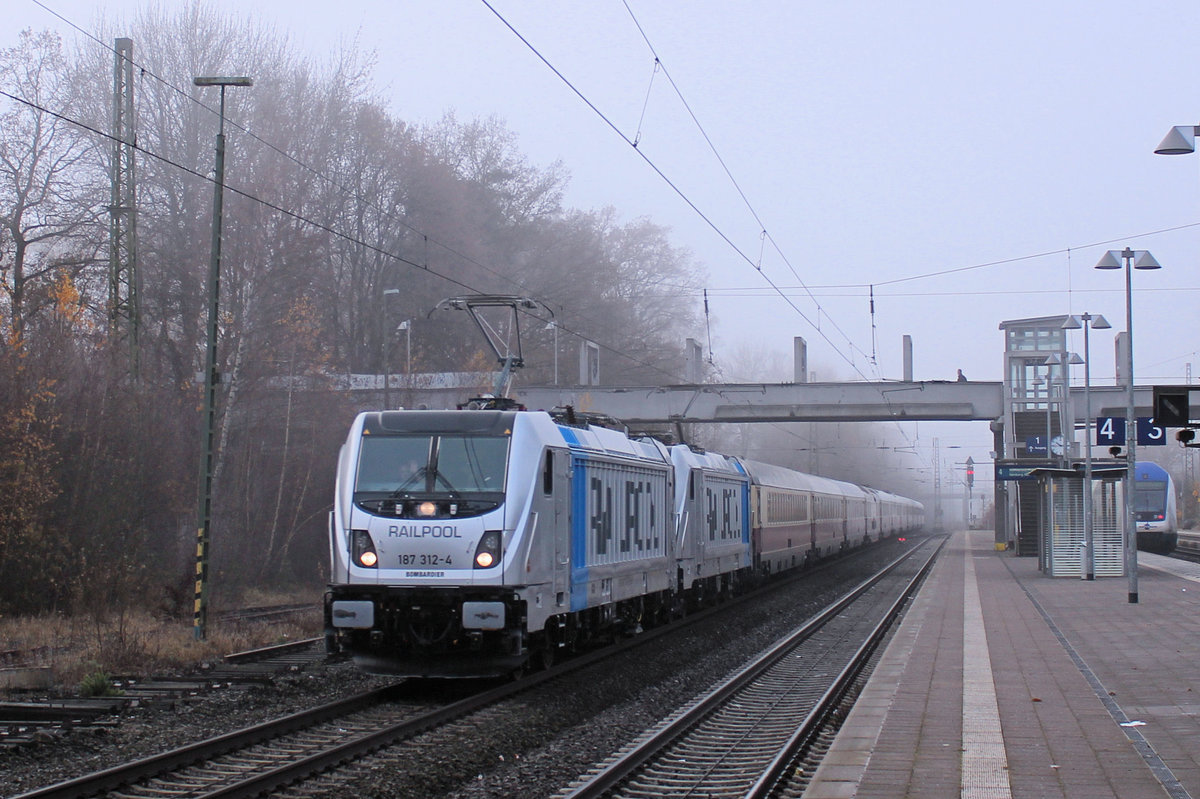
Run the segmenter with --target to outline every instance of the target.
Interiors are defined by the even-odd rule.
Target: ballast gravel
[[[806,575],[803,579],[659,639],[516,698],[415,741],[402,743],[338,775],[292,787],[285,796],[478,799],[551,797],[562,794],[576,780],[731,673],[911,545],[888,540]],[[220,689],[172,705],[127,708],[114,727],[70,733],[31,747],[0,749],[0,795],[12,796],[242,728],[389,683],[390,679],[365,675],[348,663],[316,664],[299,673],[278,677],[271,684]]]

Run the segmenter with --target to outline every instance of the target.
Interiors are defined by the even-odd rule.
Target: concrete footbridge
[[[571,406],[580,411],[607,414],[631,425],[671,423],[835,422],[864,421],[995,421],[1004,418],[1004,383],[983,381],[882,381],[853,383],[786,383],[704,384],[651,387],[578,386],[574,387],[527,386],[514,388],[513,397],[532,410]],[[1115,386],[1091,386],[1090,399],[1092,417],[1125,415],[1126,388]],[[1072,387],[1069,391],[1070,417],[1081,422],[1086,418],[1084,387]],[[1135,402],[1139,416],[1152,416],[1153,387],[1135,388]]]

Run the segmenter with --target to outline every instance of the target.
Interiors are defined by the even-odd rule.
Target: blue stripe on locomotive
[[[578,448],[581,446],[578,438],[575,432],[572,428],[560,425],[559,424],[558,428],[566,443],[572,448]]]
[[[572,559],[570,575],[571,612],[585,609],[587,605],[588,572],[587,563],[587,534],[588,528],[587,499],[587,475],[586,458],[577,453],[573,453],[573,477],[571,501],[571,555]]]
[[[750,542],[750,482],[747,473],[741,463],[735,460],[733,462],[738,472],[748,479],[742,483],[742,540],[747,546],[744,558],[744,565],[749,565],[751,560],[749,548]]]

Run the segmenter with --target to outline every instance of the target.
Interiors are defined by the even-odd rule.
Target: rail
[[[875,647],[942,547],[940,543],[908,553],[839,599],[743,669],[564,795],[568,799],[595,799],[602,796],[639,795],[653,795],[670,785],[673,793],[690,784],[697,793],[710,797],[768,795],[779,775],[820,725]],[[847,610],[859,604],[915,554],[924,551],[929,555],[900,589],[890,588],[887,610],[872,615],[872,627],[866,635],[853,629],[858,624]],[[847,640],[860,642],[848,658],[839,644]],[[807,650],[826,648],[828,652],[801,651],[820,634],[827,639]],[[831,680],[828,668],[837,657],[843,662]],[[798,724],[794,720],[800,711],[806,714]]]

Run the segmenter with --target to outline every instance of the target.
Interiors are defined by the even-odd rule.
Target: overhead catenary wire
[[[859,368],[852,356],[855,351],[862,351],[826,312],[835,329],[849,342],[851,354],[847,355],[820,326],[819,320],[824,310],[817,302],[817,322],[813,321],[793,300],[782,292],[775,281],[748,255],[648,156],[636,146],[636,142],[628,136],[487,0],[479,1],[538,59],[612,131],[630,146],[654,173],[707,225],[746,263],[755,269],[785,303],[812,328],[850,368],[865,381],[870,382],[870,378]],[[772,245],[802,285],[803,280],[766,229],[717,150],[674,83],[666,66],[662,64],[663,74],[676,90],[711,149],[760,225],[763,235]],[[655,58],[661,65],[661,61],[635,17],[634,21]],[[908,436],[897,418],[894,423],[907,440]],[[890,404],[889,398],[881,394],[884,402]]]
[[[772,247],[805,291],[818,310],[818,322],[823,312],[838,333],[845,338],[852,353],[856,351],[866,354],[825,310],[817,298],[807,287],[799,272],[770,232],[701,122],[667,68],[662,65],[663,74],[732,185],[760,229],[760,250],[758,260],[754,265],[761,274],[764,245],[769,240]],[[654,57],[656,65],[661,64],[661,59],[641,24],[637,19],[627,0],[621,0],[640,35]],[[865,379],[869,379],[859,371],[851,359],[847,358],[826,336],[827,342]],[[876,366],[876,359],[872,355],[869,361]],[[822,333],[818,326],[817,333]]]
[[[634,149],[650,168],[724,241],[746,262],[755,267],[754,262],[649,158],[637,148],[637,141],[627,136],[516,29],[485,0],[480,1],[587,106],[616,134]],[[830,344],[833,349],[865,380],[869,380],[857,367],[851,359],[840,352],[837,347],[813,321],[789,298],[779,293],[786,303]],[[778,290],[773,280],[756,265],[757,270],[770,285]],[[897,421],[897,426],[908,441],[907,435]],[[664,66],[664,75],[671,80]]]
[[[755,261],[743,250],[650,158],[636,146],[635,141],[627,135],[532,44],[486,0],[480,0],[534,55],[617,135],[630,146],[657,176],[723,241],[746,263],[754,267],[773,288],[777,284],[755,265]],[[784,301],[825,340],[835,352],[866,380],[866,375],[861,373],[850,357],[844,354],[816,323],[789,298],[783,297]],[[664,67],[664,75],[669,76]]]

